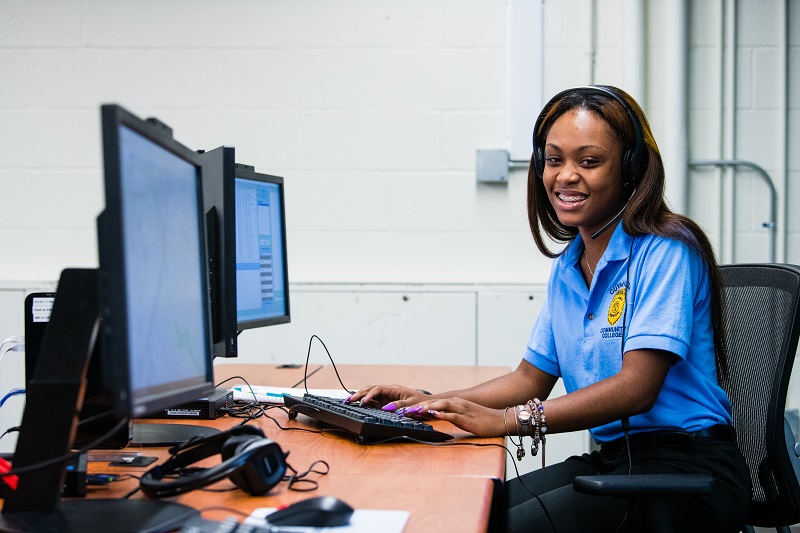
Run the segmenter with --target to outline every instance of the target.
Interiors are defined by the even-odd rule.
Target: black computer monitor
[[[118,393],[116,405],[127,415],[139,417],[198,398],[213,389],[213,370],[210,351],[211,335],[205,245],[205,226],[202,196],[202,167],[197,154],[174,140],[170,129],[156,121],[144,122],[118,106],[102,106],[105,171],[106,209],[99,223],[98,238],[103,309],[103,347],[119,364],[106,366],[110,382],[128,384]]]
[[[284,182],[282,177],[256,172],[254,167],[235,162],[235,151],[233,147],[223,146],[202,154],[204,199],[207,225],[214,348],[212,353],[217,357],[236,357],[238,353],[237,336],[242,330],[290,322]]]
[[[205,395],[213,389],[213,374],[200,156],[174,140],[169,129],[156,121],[144,121],[116,105],[102,106],[106,209],[98,220],[99,269],[67,269],[62,273],[49,325],[43,339],[38,362],[26,396],[26,405],[13,464],[20,471],[18,487],[4,501],[0,530],[75,531],[157,530],[177,527],[196,511],[183,505],[157,500],[61,500],[66,460],[62,460],[72,446],[90,359],[98,337],[102,337],[101,355],[114,398],[115,412],[130,418],[146,415]]]

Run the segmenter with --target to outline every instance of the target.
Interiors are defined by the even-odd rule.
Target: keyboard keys
[[[300,413],[355,434],[358,442],[375,441],[404,437],[427,441],[440,442],[452,439],[451,435],[437,431],[431,425],[412,418],[376,408],[352,404],[342,404],[342,399],[306,394],[301,398],[288,395],[284,397],[284,404],[290,408],[290,417],[294,418]]]

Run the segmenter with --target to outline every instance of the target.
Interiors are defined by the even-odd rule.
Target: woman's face
[[[613,134],[610,126],[593,112],[578,108],[567,112],[557,119],[549,130],[544,149],[545,161],[543,180],[549,199],[561,223],[567,226],[577,227],[580,231],[590,233],[600,228],[617,213],[624,203],[621,171],[622,147]]]

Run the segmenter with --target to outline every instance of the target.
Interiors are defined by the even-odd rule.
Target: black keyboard
[[[284,395],[284,404],[291,409],[289,416],[293,419],[300,413],[320,421],[355,434],[359,443],[382,440],[398,437],[408,437],[423,441],[440,442],[452,439],[451,435],[435,430],[431,425],[409,417],[381,410],[381,408],[361,406],[353,404],[343,404],[341,399],[305,394],[302,399],[294,396]]]

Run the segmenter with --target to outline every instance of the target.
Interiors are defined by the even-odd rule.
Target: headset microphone
[[[632,198],[636,191],[635,187],[630,196],[620,211],[610,220],[601,228],[595,232],[591,234],[591,238],[595,239],[601,234],[606,231],[609,227],[621,218],[625,210],[628,206]]]

